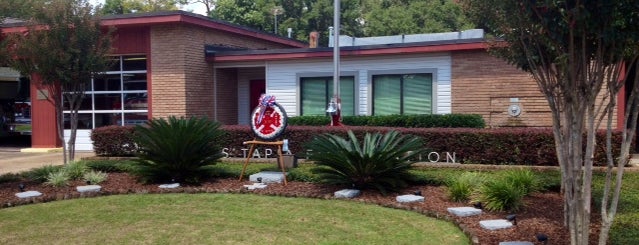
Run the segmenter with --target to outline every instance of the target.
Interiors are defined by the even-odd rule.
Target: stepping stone
[[[254,182],[259,182],[257,178],[261,178],[261,183],[282,183],[284,180],[284,175],[282,172],[268,171],[264,171],[257,173],[249,176],[249,181]]]
[[[506,242],[500,242],[499,245],[534,245],[534,243],[527,241],[510,241]]]
[[[263,189],[267,187],[267,185],[262,183],[255,183],[251,185],[245,185],[243,186],[249,190],[262,189]]]
[[[42,195],[43,194],[37,191],[27,191],[25,192],[21,192],[14,194],[19,198],[26,198],[37,197]]]
[[[412,195],[412,194],[410,195],[405,195],[397,196],[396,198],[397,202],[403,203],[418,202],[424,202],[425,198],[422,196]]]
[[[165,184],[159,185],[159,188],[168,189],[172,189],[180,187],[180,184],[178,183],[173,183],[171,184]]]
[[[447,208],[448,212],[456,216],[461,217],[465,217],[470,216],[479,215],[483,212],[481,211],[483,210],[472,207],[455,207],[451,208]]]
[[[500,219],[496,220],[484,220],[480,221],[480,226],[485,229],[491,230],[495,230],[509,228],[513,226],[513,224],[507,220],[503,219]]]
[[[76,187],[77,191],[81,193],[94,192],[99,192],[101,190],[101,186],[97,185],[89,185],[85,186],[78,186]]]
[[[352,189],[344,189],[342,190],[336,191],[334,194],[336,198],[353,198],[359,195],[360,194],[360,190]]]

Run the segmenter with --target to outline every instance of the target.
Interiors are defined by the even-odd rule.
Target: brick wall
[[[255,49],[282,48],[287,47],[286,45],[195,26],[179,24],[155,26],[151,27],[151,65],[152,89],[151,93],[153,104],[152,117],[165,117],[170,115],[183,116],[204,116],[215,119],[215,95],[213,65],[205,62],[204,48],[205,44],[223,45],[237,47],[245,47]],[[218,119],[222,120],[227,124],[237,124],[237,75],[226,74],[229,71],[223,71],[217,83],[219,100],[224,100],[224,103],[218,102],[217,108],[221,114],[216,115]],[[234,112],[232,119],[226,114]],[[232,104],[227,102],[233,98]]]
[[[452,113],[469,113],[482,115],[488,127],[552,127],[552,121],[550,109],[548,103],[535,82],[529,74],[520,70],[500,59],[491,56],[484,51],[465,51],[452,53]],[[508,116],[508,107],[515,104],[521,108],[521,114],[517,117]],[[615,112],[613,124],[616,127],[616,110]]]
[[[218,111],[215,119],[223,124],[232,125],[238,124],[238,83],[236,82],[238,79],[238,70],[234,68],[229,68],[227,69],[217,69],[215,76],[217,81],[216,85],[217,104],[216,106]]]
[[[482,115],[489,127],[507,127],[511,126],[540,127],[552,126],[550,110],[546,101],[538,88],[536,83],[529,74],[519,70],[503,61],[489,55],[484,51],[466,51],[452,53],[452,113],[470,113]],[[521,114],[517,117],[508,116],[508,109],[511,104],[515,104],[521,107]]]

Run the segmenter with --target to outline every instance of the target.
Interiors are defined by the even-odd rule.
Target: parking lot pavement
[[[63,154],[60,152],[34,153],[36,152],[20,152],[20,148],[10,147],[0,147],[0,174],[11,173],[17,173],[29,170],[30,169],[47,165],[63,165]],[[95,156],[93,152],[76,152],[75,160],[79,160],[83,157]]]

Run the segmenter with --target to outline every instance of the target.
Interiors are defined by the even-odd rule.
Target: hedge
[[[485,122],[481,115],[471,114],[433,114],[429,115],[395,115],[373,116],[343,116],[342,121],[345,125],[354,126],[370,126],[393,127],[422,128],[485,128]],[[323,126],[331,124],[329,116],[298,116],[288,118],[289,125],[304,126]]]
[[[301,158],[306,157],[306,144],[317,135],[327,133],[335,134],[346,137],[348,130],[352,130],[358,137],[362,137],[367,132],[386,132],[390,130],[396,130],[406,134],[412,134],[423,138],[425,148],[440,155],[439,161],[446,161],[446,153],[454,154],[455,162],[462,163],[485,164],[502,164],[548,166],[557,166],[554,141],[551,129],[516,128],[483,129],[461,128],[406,128],[350,126],[339,127],[313,126],[288,126],[281,139],[288,139],[290,152]],[[117,156],[124,156],[133,154],[135,150],[132,138],[133,132],[133,127],[110,126],[95,129],[92,134],[96,155]],[[244,157],[248,152],[248,146],[242,143],[255,138],[249,126],[235,125],[226,125],[221,128],[226,131],[225,139],[224,152],[231,157]],[[605,165],[605,151],[603,141],[605,137],[605,131],[600,131],[597,136],[599,140],[595,155],[595,165]],[[617,142],[621,142],[621,132],[615,131],[613,135],[613,142]],[[619,150],[619,143],[616,143],[613,150],[617,156]],[[273,147],[266,147],[270,150],[273,158],[277,150]],[[259,151],[263,158],[266,148],[260,146]],[[422,161],[428,161],[428,156],[423,156]],[[435,153],[430,159],[435,160],[437,155]]]

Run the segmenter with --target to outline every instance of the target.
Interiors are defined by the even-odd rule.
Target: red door
[[[261,79],[259,80],[250,80],[250,95],[249,100],[250,98],[250,112],[252,112],[255,107],[257,107],[260,96],[265,93],[265,80]]]

